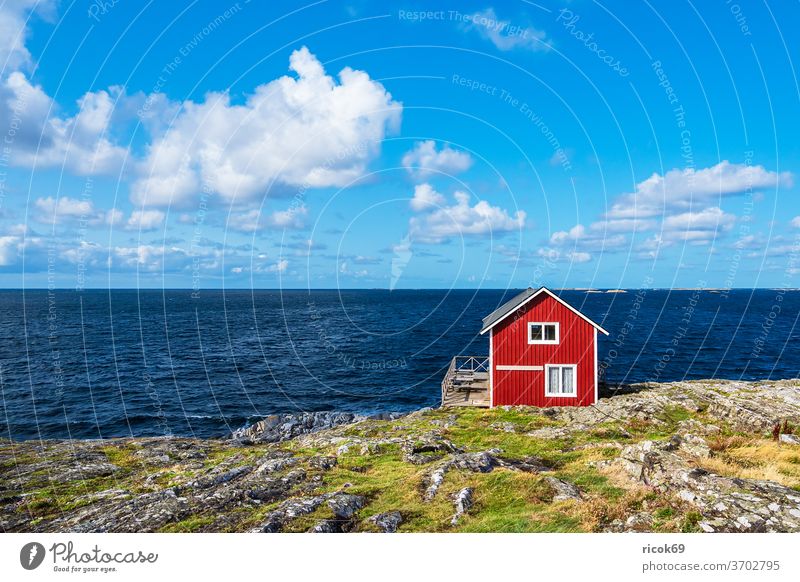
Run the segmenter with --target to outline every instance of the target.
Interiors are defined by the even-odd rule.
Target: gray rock
[[[231,439],[248,439],[253,442],[278,442],[294,438],[301,435],[320,431],[365,420],[366,416],[345,412],[326,411],[322,412],[310,412],[295,414],[278,414],[269,416],[250,426],[238,429],[231,434]]]
[[[528,436],[539,439],[555,439],[568,437],[574,432],[571,428],[565,427],[546,427],[534,430],[525,435]]]
[[[491,472],[494,467],[498,465],[498,460],[487,451],[474,453],[463,453],[454,455],[452,463],[454,467],[464,470],[483,473]]]
[[[540,459],[536,457],[529,456],[521,459],[511,459],[499,457],[495,457],[495,463],[504,468],[525,472],[536,473],[550,471],[553,469],[548,466]]]
[[[275,533],[279,532],[290,522],[298,517],[307,515],[313,512],[325,502],[328,497],[326,494],[312,497],[305,497],[290,499],[282,503],[279,507],[268,514],[262,525],[250,531],[258,533]]]
[[[363,496],[341,493],[339,493],[327,500],[327,503],[337,518],[347,520],[352,519],[357,511],[364,507],[366,500]]]
[[[691,456],[701,458],[707,458],[710,454],[710,449],[704,438],[691,434],[685,434],[680,437],[680,445],[681,449]]]
[[[334,520],[323,520],[316,523],[312,528],[308,530],[310,534],[311,533],[341,533],[342,530],[339,523]]]
[[[646,512],[639,512],[629,517],[625,522],[626,531],[650,531],[653,524],[653,519],[652,515]]]
[[[455,513],[451,520],[451,525],[456,525],[460,519],[472,506],[474,502],[473,497],[474,492],[472,488],[464,488],[457,493],[455,500]]]
[[[666,442],[656,441],[647,441],[624,448],[617,462],[634,480],[657,489],[663,493],[673,492],[683,500],[698,509],[703,518],[698,525],[706,532],[800,532],[800,492],[770,481],[724,477],[692,466],[691,457],[681,445],[682,440],[678,438]]]
[[[800,445],[800,437],[792,434],[787,434],[783,433],[785,434],[780,434],[779,438],[780,442],[787,444],[796,445]]]
[[[267,473],[267,474],[282,471],[289,467],[294,466],[299,461],[288,454],[281,454],[276,455],[274,454],[268,455],[262,460],[256,470],[256,472],[260,474]]]
[[[102,477],[110,476],[119,471],[119,467],[111,463],[99,461],[100,462],[79,463],[67,463],[61,467],[55,467],[51,477],[52,481],[64,483],[77,480],[84,480]]]
[[[288,497],[293,488],[304,481],[306,477],[305,471],[300,470],[290,472],[286,476],[279,478],[271,478],[259,483],[251,489],[247,490],[246,494],[248,498],[265,503],[271,503]]]
[[[368,518],[368,521],[374,524],[384,533],[395,533],[400,524],[402,524],[403,520],[401,513],[398,511],[391,511],[374,515]]]
[[[316,456],[311,458],[307,461],[311,467],[324,471],[328,471],[336,466],[338,462],[337,458],[334,456]]]
[[[376,455],[381,453],[382,449],[380,444],[376,442],[368,442],[361,445],[360,455]]]
[[[580,489],[572,483],[553,477],[545,477],[546,481],[553,491],[555,495],[553,500],[557,501],[573,499],[574,500],[582,500]]]
[[[405,461],[414,464],[423,464],[435,461],[441,459],[444,455],[461,451],[453,443],[437,434],[426,435],[421,438],[404,442],[402,448]]]
[[[428,485],[424,493],[424,501],[431,501],[434,499],[439,488],[443,482],[446,474],[452,465],[452,461],[447,461],[436,468],[431,472],[428,478]]]
[[[489,425],[489,429],[490,428],[494,430],[503,432],[512,433],[516,432],[516,428],[514,424],[510,422],[496,422]]]

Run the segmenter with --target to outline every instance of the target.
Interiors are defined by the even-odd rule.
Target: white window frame
[[[571,398],[577,398],[578,392],[577,364],[545,364],[545,396],[548,397]],[[555,393],[550,392],[550,375],[549,370],[552,368],[572,368],[573,372],[573,394]],[[563,382],[563,375],[559,372],[559,383]]]
[[[528,344],[541,345],[555,345],[560,343],[560,326],[559,322],[529,322],[527,328],[527,336]],[[531,329],[533,326],[547,326],[549,325],[555,326],[555,340],[531,340]],[[544,337],[544,327],[542,328],[542,337]]]

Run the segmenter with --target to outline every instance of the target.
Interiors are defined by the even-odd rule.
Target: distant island
[[[0,441],[0,528],[8,532],[362,532],[626,532],[800,532],[800,438],[793,433],[800,424],[800,385],[799,381],[747,382],[709,380],[626,386],[608,390],[595,407],[542,409],[521,407],[425,409],[402,416],[396,414],[367,418],[347,413],[313,413],[271,416],[224,439],[157,438],[69,441]]]

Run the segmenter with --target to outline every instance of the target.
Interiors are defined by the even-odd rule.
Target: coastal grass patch
[[[693,415],[688,409],[683,406],[675,404],[665,405],[657,417],[670,426],[674,426],[683,421],[691,419]]]
[[[88,479],[81,479],[65,482],[59,482],[53,481],[43,487],[31,490],[18,510],[28,513],[35,517],[44,518],[58,517],[63,513],[89,505],[95,501],[93,494],[116,488],[120,481],[113,476],[105,476]]]
[[[530,456],[540,457],[546,464],[555,465],[568,461],[570,457],[578,456],[568,450],[575,444],[572,437],[548,439],[535,438],[519,433],[511,433],[467,425],[451,427],[445,431],[445,436],[458,446],[469,451],[482,451],[496,448],[501,450],[504,457],[519,458]]]
[[[27,446],[24,450],[18,443],[7,441],[0,446],[0,475],[9,472],[15,473],[19,470],[36,464],[42,461],[42,451],[29,451]]]
[[[572,520],[564,521],[562,513],[550,511],[549,505],[552,501],[553,491],[540,475],[499,469],[485,474],[473,474],[467,478],[474,490],[474,505],[459,521],[457,525],[448,527],[454,531],[475,533],[486,532],[529,532],[552,531],[574,531],[578,524]],[[448,509],[452,517],[453,510],[451,498]],[[464,483],[459,483],[457,489]]]
[[[632,438],[631,433],[624,429],[619,421],[610,421],[599,424],[587,431],[578,431],[575,440],[579,442],[583,441],[588,442],[626,441]]]
[[[571,475],[573,482],[583,490],[583,498],[580,502],[563,505],[563,511],[581,524],[581,531],[600,532],[615,528],[615,524],[625,524],[629,518],[635,515],[644,515],[645,519],[632,527],[641,531],[668,532],[684,531],[687,520],[687,505],[672,495],[659,494],[650,488],[630,483],[627,479],[610,479],[608,475],[600,475],[588,473],[581,475]],[[624,488],[618,484],[623,482],[627,484]]]
[[[574,463],[553,474],[556,477],[574,483],[579,489],[589,495],[596,495],[601,496],[607,499],[617,499],[623,497],[627,492],[627,490],[611,482],[609,478],[601,473],[593,467]]]
[[[532,407],[518,407],[499,407],[490,409],[482,408],[464,408],[458,409],[454,428],[466,428],[496,432],[492,425],[509,424],[514,428],[514,432],[520,433],[529,432],[539,428],[564,426],[563,422],[557,421],[541,413],[541,409]]]
[[[422,497],[426,479],[435,464],[415,465],[406,462],[402,459],[399,448],[380,454],[366,456],[341,455],[337,466],[321,474],[324,483],[313,494],[340,492],[362,496],[366,499],[366,504],[358,513],[361,521],[372,515],[390,511],[400,511],[404,517],[404,523],[400,526],[400,531],[440,531],[445,517],[453,512],[451,500],[442,504],[440,498],[426,504]],[[285,527],[284,531],[306,531],[321,521],[336,519],[328,504],[324,503],[318,508],[309,514],[295,518]],[[372,529],[368,523],[360,523],[358,529]],[[452,483],[442,485],[441,493]]]
[[[681,518],[679,531],[683,533],[696,533],[702,531],[698,524],[703,520],[702,514],[695,510],[692,510],[685,513]]]
[[[800,488],[800,447],[765,439],[736,439],[729,442],[730,446],[717,450],[712,457],[698,460],[698,465],[702,468],[725,476],[743,478],[767,480],[774,481],[788,487]]]
[[[212,515],[195,515],[180,521],[168,524],[163,527],[159,530],[162,533],[188,533],[198,531],[212,524],[216,521],[216,517]]]
[[[115,445],[105,446],[100,449],[106,457],[109,463],[113,464],[126,474],[132,473],[140,469],[143,469],[146,465],[143,459],[136,456],[137,451],[143,450],[141,446],[130,444],[117,444]]]

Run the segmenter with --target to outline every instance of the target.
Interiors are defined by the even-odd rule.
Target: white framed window
[[[528,322],[528,344],[558,344],[560,336],[560,327],[558,322]]]
[[[577,364],[560,364],[558,365],[545,365],[545,395],[552,397],[577,397]]]

